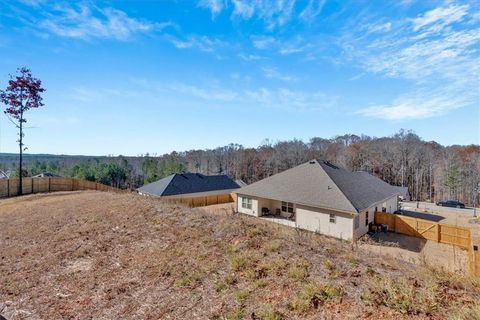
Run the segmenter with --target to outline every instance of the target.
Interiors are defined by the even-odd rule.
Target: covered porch
[[[264,215],[266,216],[261,216],[260,218],[266,221],[272,222],[284,225],[291,227],[296,227],[296,223],[294,217],[293,220],[291,219],[280,216],[270,215]]]
[[[295,222],[295,205],[292,203],[270,199],[258,199],[258,208],[259,216],[263,218],[270,219],[274,219],[274,220]]]

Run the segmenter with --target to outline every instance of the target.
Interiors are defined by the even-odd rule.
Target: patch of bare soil
[[[433,270],[363,250],[352,248],[351,244],[233,213],[228,207],[209,211],[164,204],[157,200],[130,194],[92,192],[71,192],[28,196],[0,201],[0,313],[8,319],[376,319],[473,319],[480,315],[480,309],[476,302],[480,299],[479,281],[464,276]]]

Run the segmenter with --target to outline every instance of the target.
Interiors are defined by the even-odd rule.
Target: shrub
[[[233,310],[231,310],[226,316],[225,314],[225,319],[230,320],[240,320],[244,319],[244,310],[241,308],[237,308]]]
[[[247,259],[244,255],[236,254],[231,259],[231,266],[234,271],[240,271],[244,269],[246,267],[247,263]]]
[[[180,278],[176,280],[175,281],[175,285],[179,287],[187,287],[192,285],[193,283],[193,279],[191,277],[187,276],[184,276]]]
[[[247,290],[242,290],[244,291],[240,291],[235,294],[235,300],[238,305],[243,306],[246,301],[248,298],[250,294],[251,293]]]
[[[281,313],[277,311],[274,309],[270,308],[270,309],[263,310],[259,312],[259,315],[262,320],[280,320],[283,318]]]
[[[455,314],[451,315],[449,319],[452,320],[457,320],[476,319],[480,319],[480,304],[475,304],[474,306],[468,307],[462,306]]]
[[[254,284],[256,288],[262,288],[266,287],[268,283],[266,279],[260,279],[256,280]]]
[[[252,227],[254,228],[247,229],[246,234],[247,237],[251,239],[258,236],[262,236],[266,234],[266,231],[257,227]]]
[[[280,248],[280,242],[278,241],[271,241],[267,243],[265,247],[268,252],[278,252]]]
[[[308,266],[305,264],[297,264],[293,266],[292,266],[289,271],[288,274],[289,277],[296,280],[301,281],[305,280],[308,276]]]
[[[231,276],[226,276],[224,279],[220,280],[215,283],[215,289],[217,292],[221,292],[225,290],[232,285],[236,283],[236,279]]]
[[[335,266],[331,260],[327,259],[328,260],[323,261],[323,265],[327,270],[331,272],[335,270]]]
[[[387,278],[385,279],[380,279],[371,287],[364,292],[361,297],[366,304],[373,305],[383,305],[402,314],[424,314],[428,315],[437,309],[438,305],[437,297],[438,287],[434,284],[420,284],[416,279],[413,283],[409,283],[405,280],[401,279],[394,279]]]
[[[285,270],[287,266],[287,262],[283,258],[279,258],[271,261],[265,265],[263,267],[270,271],[272,273],[278,275],[282,275],[283,271],[284,270]]]
[[[340,288],[329,284],[322,286],[314,283],[310,283],[305,285],[292,302],[288,304],[289,309],[298,313],[304,313],[313,308],[317,308],[326,301],[334,299],[343,295],[343,290]]]

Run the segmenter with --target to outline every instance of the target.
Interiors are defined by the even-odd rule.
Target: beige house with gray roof
[[[375,210],[392,213],[398,209],[398,189],[368,173],[362,171],[352,172],[334,165],[326,161],[313,160],[298,166],[236,190],[237,197],[236,208],[238,212],[258,217],[272,217],[278,221],[285,220],[290,225],[303,229],[346,240],[356,240],[367,232],[369,224],[373,223]]]

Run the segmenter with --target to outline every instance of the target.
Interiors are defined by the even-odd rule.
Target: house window
[[[286,202],[282,201],[282,205],[281,208],[282,212],[294,213],[294,204],[290,202]]]
[[[251,211],[252,207],[252,199],[250,198],[242,197],[242,208],[246,209],[250,209]]]
[[[336,223],[336,216],[334,214],[330,214],[329,217],[329,222],[332,223]]]
[[[354,218],[354,229],[358,229],[359,227],[359,217],[357,214]]]
[[[365,226],[368,226],[369,220],[369,213],[367,210],[365,217]]]

